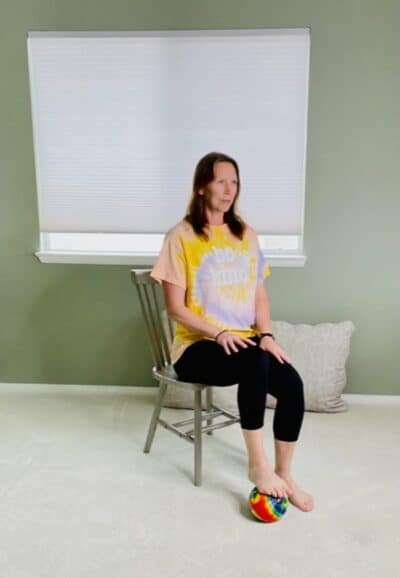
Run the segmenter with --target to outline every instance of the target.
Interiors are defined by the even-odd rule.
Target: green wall
[[[152,384],[149,369],[150,360],[127,266],[65,265],[41,264],[33,254],[38,247],[38,229],[26,45],[27,30],[103,30],[197,28],[311,27],[311,49],[306,194],[305,249],[308,259],[304,269],[274,269],[269,284],[274,319],[310,323],[350,319],[356,325],[348,367],[348,393],[400,394],[400,382],[395,366],[400,343],[399,273],[400,161],[400,112],[400,51],[398,30],[400,3],[393,1],[350,0],[346,2],[319,0],[188,0],[184,1],[84,0],[2,0],[0,8],[0,60],[1,80],[0,103],[0,268],[0,382],[24,382],[137,385]]]

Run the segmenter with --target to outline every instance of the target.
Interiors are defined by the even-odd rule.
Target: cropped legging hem
[[[273,421],[273,431],[275,439],[290,442],[297,441],[301,429],[304,413],[304,396],[302,379],[291,363],[281,363],[271,354],[258,347],[258,339],[254,338],[256,345],[245,348],[240,348],[237,353],[226,354],[223,348],[215,342],[210,340],[200,340],[189,346],[174,365],[178,378],[184,381],[194,382],[217,386],[224,386],[238,384],[237,397],[241,427],[248,430],[255,430],[263,427],[267,392],[275,397],[277,401]]]

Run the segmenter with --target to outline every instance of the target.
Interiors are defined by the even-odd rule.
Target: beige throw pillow
[[[355,327],[351,321],[332,323],[322,323],[314,325],[302,324],[293,324],[282,321],[277,321],[272,324],[274,333],[277,341],[288,354],[294,366],[303,379],[306,410],[321,412],[340,412],[348,409],[346,404],[341,395],[346,385],[346,362],[350,352],[350,340]],[[272,396],[268,396],[267,407],[275,407],[277,401]]]

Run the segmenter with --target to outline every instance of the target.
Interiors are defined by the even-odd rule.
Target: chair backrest
[[[166,314],[165,305],[163,294],[160,284],[150,276],[150,270],[143,270],[131,269],[131,279],[137,290],[139,300],[142,313],[145,321],[154,363],[157,369],[160,369],[171,364],[170,350],[173,336],[173,328],[171,322]]]

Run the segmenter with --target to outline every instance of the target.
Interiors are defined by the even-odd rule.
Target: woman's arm
[[[267,290],[263,282],[259,282],[256,287],[255,302],[255,318],[256,326],[260,332],[271,332],[270,305]]]
[[[215,326],[210,324],[188,309],[185,304],[185,289],[177,285],[164,281],[162,283],[168,316],[175,321],[183,325],[193,331],[200,334],[214,339],[221,329]]]
[[[261,333],[267,332],[271,333],[272,327],[270,316],[270,308],[267,290],[263,283],[258,283],[257,285],[255,299],[255,316],[256,326]],[[276,343],[272,337],[266,336],[259,341],[259,347],[265,351],[269,352],[276,357],[280,363],[291,362],[290,358],[282,348]]]

